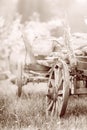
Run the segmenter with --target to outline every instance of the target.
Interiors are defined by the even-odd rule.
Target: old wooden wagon
[[[35,66],[35,70],[30,70],[29,66],[25,64],[23,67],[21,63],[19,66],[18,75],[17,83],[18,87],[18,95],[20,98],[22,91],[22,87],[23,85],[33,81],[34,82],[47,82],[48,90],[47,94],[46,95],[46,115],[55,115],[60,116],[60,117],[64,115],[67,107],[68,100],[70,95],[74,95],[76,94],[78,95],[83,94],[87,94],[87,56],[77,56],[76,59],[77,63],[76,66],[72,67],[63,60],[62,59],[61,57],[54,57],[53,56],[54,61],[52,65],[53,66],[47,66],[39,65],[39,68],[36,72],[37,65]],[[45,60],[49,60],[53,57],[50,58],[45,58]]]
[[[53,61],[52,64],[46,65],[36,64],[26,65],[26,62],[24,66],[23,67],[21,63],[19,66],[18,73],[17,86],[18,84],[18,94],[19,98],[21,96],[22,88],[23,84],[25,84],[28,82],[36,81],[41,82],[47,82],[47,88],[48,86],[46,97],[46,115],[55,115],[60,116],[60,117],[64,115],[67,107],[68,100],[70,95],[74,95],[87,94],[87,56],[76,56],[75,53],[74,54],[71,45],[70,47],[71,41],[71,37],[69,25],[65,24],[64,29],[65,30],[64,37],[64,43],[67,49],[67,53],[69,57],[69,62],[66,62],[66,60],[64,60],[61,54],[61,53],[55,56],[51,57],[46,57],[42,58],[46,61],[46,60],[50,63],[49,61],[51,60]],[[41,57],[36,58],[41,61],[42,57]],[[31,53],[31,50],[28,50],[28,52],[30,51]],[[25,40],[25,44],[27,41]],[[25,35],[24,40],[25,38],[26,36]],[[33,70],[31,69],[32,67],[33,69]],[[28,46],[27,47],[28,49]],[[74,63],[76,64],[73,64]]]

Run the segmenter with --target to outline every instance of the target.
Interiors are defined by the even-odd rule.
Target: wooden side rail
[[[86,70],[87,70],[87,56],[78,56],[76,57],[77,61],[77,69]]]

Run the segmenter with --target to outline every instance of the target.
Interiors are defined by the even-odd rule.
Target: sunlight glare
[[[85,0],[77,0],[78,3],[83,4],[87,1]]]

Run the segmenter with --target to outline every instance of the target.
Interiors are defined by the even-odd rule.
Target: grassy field
[[[0,130],[87,130],[87,97],[85,96],[71,96],[69,99],[67,109],[65,114],[61,119],[59,118],[46,118],[45,111],[46,106],[45,101],[45,96],[41,94],[36,94],[28,95],[28,97],[27,97],[23,94],[21,98],[18,98],[16,94],[16,89],[17,89],[15,85],[12,85],[12,84],[5,81],[6,82],[2,81],[4,82],[0,82]]]

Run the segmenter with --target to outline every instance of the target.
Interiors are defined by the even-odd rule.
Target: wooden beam
[[[81,95],[86,94],[87,94],[87,88],[83,87],[82,88],[76,89],[75,93],[73,94],[83,94]]]

